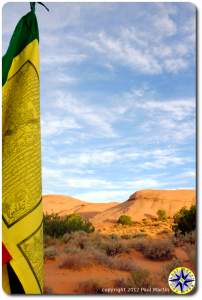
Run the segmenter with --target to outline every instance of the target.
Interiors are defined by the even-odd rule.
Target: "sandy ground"
[[[96,264],[91,267],[78,270],[60,269],[58,266],[61,261],[61,256],[57,256],[54,260],[46,260],[45,265],[45,287],[51,287],[51,294],[81,294],[85,292],[78,289],[79,284],[88,280],[100,282],[101,286],[103,285],[104,288],[109,287],[113,287],[113,283],[115,279],[129,278],[129,273],[124,271],[112,270],[103,266]],[[155,277],[158,281],[158,288],[168,288],[167,284],[161,281],[160,276],[163,266],[171,260],[157,261],[151,260],[144,257],[140,252],[134,250],[127,254],[122,254],[118,256],[120,257],[129,259],[134,262],[142,268],[150,271]],[[194,272],[194,267],[189,260],[185,251],[182,248],[178,247],[175,250],[176,257],[180,259],[185,267],[190,267]]]
[[[158,190],[147,190],[137,192],[130,196],[128,200],[121,203],[89,203],[68,196],[56,195],[48,195],[43,197],[44,212],[49,213],[53,212],[62,215],[66,215],[72,213],[77,213],[88,218],[93,224],[97,232],[106,235],[115,234],[119,236],[123,236],[128,234],[143,233],[152,237],[156,237],[160,239],[168,238],[172,231],[172,216],[184,206],[190,207],[195,201],[195,192],[190,190],[162,191]],[[78,270],[64,269],[58,268],[62,258],[63,249],[60,243],[56,244],[57,251],[61,254],[57,256],[52,260],[45,260],[45,287],[49,290],[45,293],[56,294],[81,294],[85,292],[78,288],[80,283],[90,280],[99,282],[104,287],[113,287],[114,280],[118,279],[129,278],[130,273],[128,272],[111,269],[95,263],[91,266]],[[152,273],[159,283],[159,287],[168,288],[168,285],[159,278],[162,270],[163,265],[167,264],[170,260],[158,261],[145,258],[141,252],[131,250],[129,253],[119,254],[119,257],[128,259],[144,269],[146,269]],[[190,268],[195,272],[195,268],[189,259],[185,250],[181,247],[175,247],[175,256],[180,259],[183,265]],[[117,218],[123,214],[130,215],[135,222],[134,226],[121,226],[116,224]],[[156,216],[157,209],[164,209],[170,217],[166,222],[157,221]]]

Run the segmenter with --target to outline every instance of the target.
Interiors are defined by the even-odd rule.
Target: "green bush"
[[[117,222],[118,224],[127,225],[132,225],[133,223],[131,217],[127,215],[121,215],[118,220]]]
[[[61,217],[56,214],[53,214],[49,215],[44,215],[44,234],[48,235],[52,237],[62,237],[65,233],[69,233],[75,231],[84,231],[88,233],[93,232],[94,230],[94,226],[90,222],[79,215],[77,214],[73,214]]]
[[[165,210],[161,209],[160,208],[157,212],[158,220],[162,221],[166,221],[167,219],[167,215]]]
[[[172,227],[172,228],[176,235],[178,233],[185,234],[195,230],[196,228],[196,207],[194,204],[190,209],[184,208],[182,208],[179,212],[174,215],[174,224]]]

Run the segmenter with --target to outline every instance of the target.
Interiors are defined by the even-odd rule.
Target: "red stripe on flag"
[[[6,247],[5,247],[3,243],[2,244],[2,264],[5,264],[9,262],[12,258]]]

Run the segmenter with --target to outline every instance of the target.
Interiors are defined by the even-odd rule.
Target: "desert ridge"
[[[88,218],[92,218],[93,217],[99,213],[109,209],[119,204],[117,203],[119,202],[99,203],[87,202],[74,198],[70,196],[60,195],[44,195],[42,198],[43,206],[43,210],[45,214],[49,214],[54,213],[58,214],[60,216],[69,215],[67,214],[77,213],[84,217]]]
[[[128,200],[121,202],[96,203],[83,201],[69,196],[59,195],[47,195],[43,196],[43,207],[44,213],[56,213],[62,216],[74,213],[77,213],[91,220],[93,224],[97,224],[109,222],[115,222],[121,215],[126,214],[133,218],[134,221],[139,221],[145,218],[156,217],[157,210],[162,209],[166,211],[167,215],[171,217],[183,207],[187,207],[188,208],[196,202],[196,195],[194,190],[140,190],[131,195]]]

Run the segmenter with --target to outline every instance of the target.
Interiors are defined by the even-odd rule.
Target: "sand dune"
[[[133,219],[138,221],[144,218],[155,216],[158,209],[164,209],[167,213],[168,216],[173,216],[181,207],[190,207],[195,201],[195,190],[142,190],[131,195],[128,200],[121,203],[114,202],[104,203],[92,203],[79,200],[69,196],[57,195],[47,195],[43,196],[43,208],[45,213],[57,213],[60,215],[65,215],[73,213],[78,213],[85,217],[90,218],[94,224],[110,222],[110,223],[116,221],[121,214],[126,214],[132,217]]]
[[[103,212],[96,215],[92,220],[93,223],[113,222],[118,219],[121,214],[126,214],[132,217],[134,220],[138,221],[144,218],[155,216],[159,209],[164,209],[169,217],[174,215],[180,208],[184,207],[190,207],[195,201],[195,190],[143,190],[135,193],[130,196],[128,200],[109,209]]]
[[[117,205],[119,203],[114,202],[106,203],[94,203],[82,201],[75,198],[69,196],[59,195],[46,195],[44,196],[43,197],[43,209],[44,213],[57,213],[62,216],[63,215],[65,215],[73,213],[78,213],[83,216],[87,218],[91,218],[98,214],[99,213],[111,208]]]

